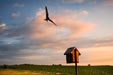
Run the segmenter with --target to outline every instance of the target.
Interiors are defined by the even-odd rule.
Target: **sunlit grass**
[[[57,73],[48,72],[44,72],[38,71],[38,72],[26,70],[19,70],[7,69],[0,69],[0,75],[57,75]]]

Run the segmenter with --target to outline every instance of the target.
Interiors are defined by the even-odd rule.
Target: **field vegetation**
[[[75,75],[75,70],[74,68],[76,67],[72,66],[68,66],[56,65],[35,65],[24,64],[20,65],[1,65],[0,68],[0,75]],[[78,66],[78,75],[113,75],[113,66]]]

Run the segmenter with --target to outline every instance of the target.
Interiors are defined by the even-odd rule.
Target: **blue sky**
[[[113,51],[113,21],[112,23],[113,17],[112,15],[113,11],[113,0],[0,0],[0,60],[0,64],[20,64],[24,63],[37,64],[66,64],[65,60],[65,56],[63,55],[67,48],[74,46],[78,48],[82,55],[80,57],[80,65],[86,65],[90,63],[90,64],[97,65],[113,65],[113,57],[112,53]],[[49,14],[52,19],[58,26],[56,28],[52,23],[44,21],[45,17],[45,6],[49,7],[48,8]]]

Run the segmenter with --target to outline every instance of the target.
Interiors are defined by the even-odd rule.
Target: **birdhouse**
[[[81,55],[77,48],[75,47],[72,47],[68,48],[64,54],[65,56],[66,54],[66,62],[69,63],[79,63],[79,55]]]

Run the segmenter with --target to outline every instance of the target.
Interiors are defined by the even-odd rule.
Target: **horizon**
[[[78,65],[89,65],[87,64],[96,65],[113,65],[113,32],[113,20],[113,15],[112,17],[113,11],[113,0],[0,0],[0,65],[3,64],[20,64],[24,63],[35,64],[44,64],[42,65],[51,64],[64,64],[68,65],[66,62],[66,57],[63,53],[70,47],[75,47],[80,51],[81,55],[80,57],[79,55],[79,61]],[[51,22],[47,22],[43,19],[45,19],[45,6],[47,6],[49,14],[49,17],[55,22],[57,26],[54,26]]]
[[[75,66],[75,64],[70,63],[72,64],[28,64],[30,63],[26,64],[28,63],[24,63],[22,64],[0,64],[0,66],[8,65],[9,66],[16,65],[20,66],[18,65],[31,65],[42,66],[40,65],[45,66]],[[90,63],[90,66],[113,66],[113,65],[91,65]],[[89,66],[89,64],[85,65],[76,65],[79,66]]]

